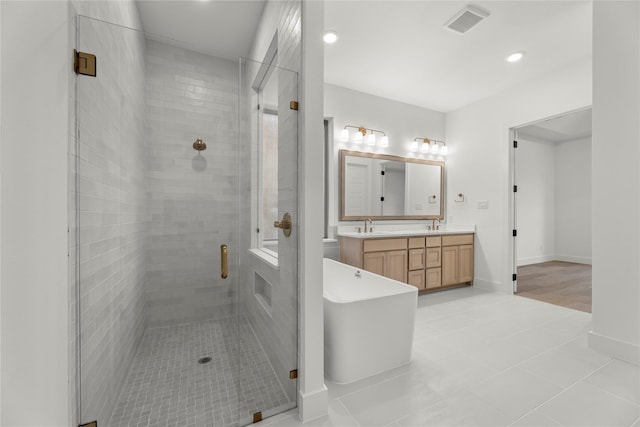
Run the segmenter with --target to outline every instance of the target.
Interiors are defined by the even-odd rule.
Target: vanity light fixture
[[[436,142],[432,140],[429,145],[430,145],[430,150],[431,154],[437,155],[439,151],[439,147],[437,143]]]
[[[411,144],[411,151],[418,151],[418,147],[421,153],[428,153],[436,155],[446,156],[448,153],[448,148],[445,143],[446,142],[427,138],[414,138],[414,140]]]
[[[363,141],[364,133],[356,132],[353,139],[354,143],[359,144],[361,144]]]
[[[348,142],[350,138],[349,128],[355,129],[352,141],[357,144],[365,143],[370,146],[378,145],[381,147],[388,147],[389,143],[389,139],[384,131],[362,127],[360,126],[346,125],[340,134],[340,141],[344,142]],[[375,132],[383,134],[381,138],[377,140]]]
[[[343,142],[348,142],[349,140],[349,130],[345,128],[341,130],[340,137],[340,141]]]

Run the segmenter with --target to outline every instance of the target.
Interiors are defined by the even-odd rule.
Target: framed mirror
[[[340,208],[340,221],[372,219],[444,219],[444,162],[345,150],[340,150],[339,154]]]

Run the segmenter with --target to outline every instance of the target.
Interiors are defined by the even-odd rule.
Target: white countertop
[[[385,226],[386,225],[377,226],[373,225],[374,232],[357,232],[357,227],[363,227],[363,225],[353,226],[340,226],[338,232],[338,236],[342,237],[359,238],[363,239],[368,238],[401,237],[442,235],[475,233],[475,226],[449,225],[442,225],[439,230],[427,230],[425,225],[406,227],[401,225]]]

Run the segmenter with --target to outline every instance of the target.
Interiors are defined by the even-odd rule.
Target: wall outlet
[[[478,200],[477,203],[477,209],[488,209],[489,207],[489,201],[487,200]]]

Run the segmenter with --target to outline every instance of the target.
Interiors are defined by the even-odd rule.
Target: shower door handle
[[[287,211],[283,216],[282,220],[280,221],[275,221],[274,223],[274,227],[282,229],[285,236],[285,237],[289,237],[291,233],[292,224],[291,220],[291,216]]]
[[[221,278],[225,280],[228,276],[228,254],[227,245],[223,243],[220,247],[221,261]]]

